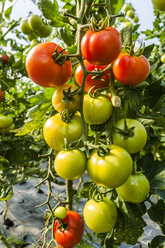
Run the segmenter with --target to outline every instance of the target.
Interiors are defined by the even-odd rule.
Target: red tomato
[[[1,59],[3,63],[4,64],[8,64],[9,56],[5,54],[3,54],[1,58]]]
[[[26,61],[26,69],[29,76],[32,80],[32,81],[41,86],[46,87],[55,87],[63,84],[67,82],[70,78],[72,74],[72,72],[71,61],[66,61],[61,65],[57,63],[52,56],[54,53],[57,46],[57,52],[59,53],[62,49],[61,47],[56,44],[52,42],[44,42],[46,43],[41,43],[32,48],[28,54]],[[63,54],[67,54],[65,51]]]
[[[132,56],[130,55],[125,52],[123,53],[121,53],[114,63],[113,66],[113,72],[116,79],[121,83],[127,85],[136,85],[144,81],[148,75],[150,71],[150,65],[147,59],[142,55],[138,56],[140,57]]]
[[[110,78],[110,70],[106,70],[106,72],[105,73],[109,75],[103,75],[99,78],[92,79],[93,75],[91,74],[88,75],[86,81],[85,87],[85,91],[88,92],[91,87],[95,86],[94,90],[99,88],[108,87]],[[80,65],[76,68],[75,73],[75,79],[77,83],[81,86],[82,84],[83,75],[83,71],[81,67],[81,65]],[[88,71],[101,70],[101,71],[105,69],[107,67],[105,66],[100,66],[91,64],[86,60],[84,60],[84,62],[85,66]]]
[[[65,219],[63,219],[63,222],[68,224],[67,229],[63,230],[57,227],[60,225],[58,221],[55,221],[54,228],[54,237],[58,244],[65,248],[69,248],[74,246],[80,242],[81,241],[84,230],[84,222],[82,218],[77,212],[71,211],[67,211],[67,215]]]
[[[4,93],[0,88],[0,100],[1,102],[4,98]]]
[[[106,27],[105,29],[97,32],[91,31],[93,30],[88,30],[83,37],[81,41],[81,46],[82,54],[86,60],[87,60],[91,63],[97,65],[105,65],[109,64],[117,58],[120,52],[121,48],[121,38],[119,33],[115,28],[111,27]]]

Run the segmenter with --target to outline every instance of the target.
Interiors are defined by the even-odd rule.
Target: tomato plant
[[[2,115],[1,113],[0,118],[0,128],[7,128],[12,125],[13,121],[13,118],[11,116],[7,115]]]
[[[113,65],[113,72],[116,79],[121,83],[127,85],[136,85],[144,81],[148,75],[150,71],[150,65],[147,59],[142,55],[138,56],[140,57],[132,56],[130,55],[125,52],[123,53],[121,53],[117,59],[115,61]]]
[[[120,52],[121,48],[121,38],[119,33],[115,28],[111,27],[106,27],[105,29],[97,32],[91,31],[93,30],[88,30],[83,37],[81,41],[81,46],[82,54],[86,60],[92,64],[97,65],[105,65],[109,64],[117,58]]]
[[[30,28],[33,30],[40,30],[43,24],[42,19],[41,17],[35,14],[31,15],[30,15],[28,19],[28,23]]]
[[[49,118],[45,123],[43,128],[43,132],[44,138],[47,144],[54,149],[54,150],[59,151],[64,148],[65,148],[65,138],[68,144],[72,142],[78,141],[81,138],[82,134],[82,122],[81,117],[79,113],[76,113],[75,115],[71,117],[69,122],[68,123],[63,121],[59,113]]]
[[[117,188],[117,191],[120,197],[125,201],[127,201],[133,203],[139,203],[144,201],[147,197],[149,193],[150,189],[150,185],[148,180],[145,175],[141,174],[134,175],[130,175],[126,182],[124,184]]]
[[[104,198],[100,201],[98,201],[98,202],[92,199],[88,200],[84,207],[83,214],[85,222],[89,228],[93,231],[97,233],[102,233],[112,231],[115,225],[117,217],[117,210],[115,204],[110,200],[106,198]]]
[[[130,154],[139,152],[145,145],[147,140],[147,133],[144,126],[138,121],[135,119],[131,119],[125,118],[127,119],[120,119],[115,125],[116,130],[115,128],[113,135],[113,144],[118,145],[122,147],[127,150]]]
[[[85,90],[87,93],[90,89],[90,88],[94,87],[93,91],[94,90],[100,88],[108,87],[110,78],[110,70],[106,70],[104,74],[100,76],[93,78],[92,74],[89,74],[86,79]],[[86,60],[84,60],[84,64],[87,70],[90,71],[103,71],[106,67],[107,66],[94,65],[90,63]],[[81,65],[80,65],[76,68],[75,73],[75,79],[77,83],[81,86],[82,84],[83,75],[83,71]]]
[[[74,149],[75,150],[65,151],[60,151],[57,155],[54,162],[54,166],[56,171],[59,176],[65,179],[72,180],[79,178],[84,172],[86,168],[86,159],[85,155],[82,151]]]
[[[60,226],[59,222],[55,221],[54,228],[54,236],[58,244],[64,246],[62,247],[67,248],[72,247],[76,245],[81,241],[84,230],[84,222],[82,218],[77,212],[71,211],[67,211],[67,217],[61,221],[68,226],[67,227],[64,231]]]
[[[28,20],[23,20],[20,24],[20,26],[21,32],[27,35],[30,35],[32,32],[32,30],[29,25]]]
[[[55,87],[63,84],[67,82],[71,76],[72,72],[71,62],[70,61],[66,61],[62,64],[60,64],[54,60],[53,55],[57,48],[57,53],[59,53],[62,49],[61,47],[52,42],[44,42],[46,43],[41,43],[32,48],[28,54],[28,55],[26,59],[26,66],[27,72],[32,81],[41,86],[46,87]],[[65,51],[64,54],[68,54]]]
[[[87,163],[87,170],[90,178],[97,184],[104,187],[110,188],[114,188],[118,187],[124,183],[128,178],[132,171],[132,159],[128,152],[119,146],[113,145],[110,146],[110,151],[107,155],[103,156],[99,155],[97,151],[93,151],[90,158]]]
[[[100,95],[97,97],[92,97],[88,94],[87,93],[84,97],[84,102],[83,106],[84,116],[86,123],[93,125],[96,125],[104,123],[109,120],[110,117],[112,113],[112,106],[111,102],[108,97],[104,95]]]
[[[47,25],[43,24],[40,29],[39,28],[36,32],[39,37],[45,38],[49,36],[50,36],[50,35],[52,31],[52,26],[51,25]]]
[[[70,112],[78,109],[80,104],[80,95],[78,94],[76,94],[72,96],[72,93],[76,93],[74,92],[78,91],[78,87],[74,85],[69,84],[65,84],[65,85],[58,86],[53,95],[52,100],[52,104],[56,111],[61,112],[64,110],[68,110]]]
[[[152,0],[152,1],[154,8],[155,8],[161,11],[165,11],[165,4],[164,0]]]

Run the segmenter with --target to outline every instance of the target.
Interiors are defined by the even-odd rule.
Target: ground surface
[[[39,207],[41,208],[36,208],[37,205],[42,203],[46,200],[47,194],[47,185],[42,185],[40,193],[37,192],[35,185],[40,181],[34,180],[36,179],[32,179],[20,184],[14,186],[14,196],[8,202],[8,208],[9,208],[7,216],[13,223],[9,223],[9,227],[2,224],[2,214],[4,207],[4,202],[0,202],[0,227],[3,234],[7,236],[10,235],[14,235],[19,238],[25,237],[25,243],[33,243],[37,246],[37,241],[41,236],[40,232],[44,226],[44,221],[43,217],[46,207],[47,206]],[[144,236],[141,243],[142,248],[147,248],[147,242],[153,239],[154,236],[160,234],[159,227],[154,223],[149,220],[147,216],[143,216],[149,225],[145,228]],[[53,187],[54,193],[59,193],[60,199],[65,197],[65,186],[61,186],[54,184]],[[133,246],[129,246],[125,244],[121,244],[120,248],[127,248],[134,247],[138,248],[140,245]],[[82,202],[79,209],[81,212],[84,203]],[[99,248],[100,246],[92,243],[93,247]],[[4,248],[5,246],[0,242],[0,248]],[[32,248],[32,245],[27,245],[26,248]],[[52,204],[55,205],[55,202],[52,201]],[[41,247],[41,244],[37,247]]]

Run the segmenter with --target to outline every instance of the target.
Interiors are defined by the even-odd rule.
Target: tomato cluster
[[[126,201],[134,203],[139,203],[145,200],[148,195],[150,188],[148,180],[142,173],[137,174],[133,172],[133,160],[131,155],[140,152],[146,144],[147,138],[147,133],[145,128],[137,119],[122,118],[113,125],[111,145],[107,144],[98,145],[91,153],[89,157],[84,152],[83,141],[85,132],[88,139],[88,127],[105,124],[110,120],[114,110],[112,99],[108,97],[108,92],[104,93],[100,93],[104,87],[108,88],[113,75],[119,83],[126,85],[135,85],[143,82],[148,75],[150,70],[150,66],[148,60],[142,55],[138,56],[134,56],[125,52],[121,51],[121,38],[119,33],[114,27],[107,27],[104,29],[96,32],[92,30],[88,30],[84,35],[81,41],[81,46],[82,58],[74,73],[75,80],[79,86],[68,82],[72,75],[72,66],[67,53],[63,51],[63,48],[52,42],[41,43],[32,48],[27,57],[26,62],[26,69],[31,79],[37,84],[44,87],[56,87],[55,91],[52,98],[52,104],[57,113],[46,120],[43,129],[43,135],[46,142],[49,146],[57,152],[54,162],[54,167],[57,174],[62,178],[69,180],[74,180],[82,176],[86,169],[90,178],[96,185],[111,189],[116,189],[119,197]],[[102,197],[98,202],[95,198],[91,199],[85,204],[83,213],[85,221],[88,227],[95,232],[101,233],[110,231],[114,228],[117,217],[117,209],[114,203],[106,197]],[[82,237],[84,228],[84,222],[79,214],[71,211],[60,210],[57,210],[55,214],[62,222],[55,221],[54,230],[55,239],[59,245],[65,248],[70,248],[79,243]],[[60,226],[67,222],[68,229],[64,229]],[[30,27],[35,30],[35,26],[28,20]],[[109,64],[112,64],[112,71],[109,70]]]

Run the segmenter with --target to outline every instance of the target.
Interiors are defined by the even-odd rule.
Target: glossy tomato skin
[[[58,219],[62,219],[66,218],[67,212],[66,208],[62,206],[60,206],[56,208],[54,212],[55,217],[60,218]]]
[[[132,173],[132,167],[133,163],[131,157],[127,151],[120,147],[115,145],[111,145],[110,148],[110,152],[107,156],[102,157],[98,155],[96,150],[93,151],[90,158],[87,163],[87,168],[88,174],[92,181],[98,185],[101,186],[108,188],[113,188],[111,189],[118,187],[124,183]]]
[[[164,53],[161,57],[161,62],[164,63],[165,63],[165,55]]]
[[[63,101],[64,96],[63,91],[65,90],[67,91],[70,87],[71,89],[70,93],[71,92],[73,92],[78,89],[78,87],[74,85],[69,84],[65,84],[65,85],[58,86],[53,95],[52,100],[52,104],[55,110],[59,111],[57,112],[62,112],[64,110],[73,111],[79,108],[80,102],[80,96],[81,95],[77,94],[73,97],[73,101],[71,101],[68,103]]]
[[[107,96],[103,95],[101,95],[96,98],[91,97],[88,93],[84,97],[83,108],[84,116],[86,123],[93,125],[102,124],[108,121],[110,117],[112,114],[112,105],[110,100]]]
[[[55,87],[61,85],[65,83],[70,79],[72,72],[71,61],[67,61],[65,62],[61,65],[56,62],[55,61],[52,56],[54,53],[57,46],[57,52],[59,53],[62,49],[61,47],[52,42],[44,42],[46,43],[41,43],[32,48],[28,54],[26,61],[26,69],[29,76],[32,80],[32,81],[41,86],[46,87]],[[65,51],[64,54],[68,54]]]
[[[157,9],[163,11],[165,11],[165,1],[163,0],[152,0],[153,6]]]
[[[108,75],[103,75],[99,78],[92,79],[93,75],[89,74],[86,79],[85,87],[85,91],[87,92],[89,91],[91,87],[95,86],[94,89],[94,90],[100,88],[108,87],[110,79],[110,70],[106,70],[104,73]],[[99,70],[101,71],[105,69],[106,67],[107,66],[94,65],[90,63],[86,60],[84,60],[84,64],[87,70],[90,71]],[[80,65],[76,68],[75,73],[75,79],[79,86],[80,85],[81,87],[82,83],[83,75],[83,71],[81,65]]]
[[[88,200],[84,207],[83,214],[85,222],[89,228],[93,231],[97,233],[102,233],[110,231],[112,231],[112,230],[115,225],[117,218],[117,210],[115,204],[110,200],[104,197],[102,201],[97,202],[92,199]]]
[[[81,48],[82,54],[86,60],[92,64],[97,65],[106,65],[112,63],[118,56],[120,52],[121,48],[121,38],[119,33],[115,28],[111,27],[106,27],[105,29],[97,32],[91,31],[93,30],[88,30],[83,37],[81,41]]]
[[[148,75],[150,71],[150,65],[147,59],[142,55],[138,56],[140,57],[132,56],[130,55],[125,52],[123,53],[121,53],[117,59],[115,61],[113,65],[113,72],[116,79],[121,83],[127,85],[136,85],[144,81]]]
[[[65,219],[63,219],[63,222],[68,224],[68,228],[67,229],[63,231],[60,229],[58,229],[59,224],[56,220],[55,222],[54,227],[54,235],[55,239],[59,245],[60,245],[64,248],[70,248],[78,244],[81,240],[83,235],[84,229],[84,222],[82,218],[77,212],[71,211],[67,211],[67,215]]]
[[[128,129],[134,127],[133,132],[134,135],[130,137],[124,135],[114,130],[113,135],[113,144],[118,145],[125,149],[126,150],[131,154],[139,152],[145,145],[147,140],[147,133],[145,127],[138,121],[139,120],[126,118],[126,122]],[[124,130],[124,119],[120,119],[115,125],[115,127],[120,128],[118,129]]]
[[[9,115],[2,115],[1,113],[0,118],[0,128],[7,128],[11,126],[13,122],[13,118]]]
[[[65,148],[65,140],[64,142],[65,138],[69,144],[71,142],[78,141],[81,137],[83,132],[82,127],[82,123],[81,116],[79,113],[75,113],[75,115],[71,117],[71,119],[69,123],[64,122],[61,118],[60,114],[57,114],[49,118],[45,123],[43,128],[43,132],[44,138],[47,144],[51,147],[56,151],[59,151]]]
[[[80,177],[84,172],[86,168],[86,159],[85,154],[81,151],[77,149],[73,149],[75,150],[61,151],[59,152],[56,157],[54,163],[55,170],[59,176],[65,179],[70,180],[74,180]]]
[[[118,194],[124,201],[134,203],[140,203],[144,201],[147,197],[149,193],[150,189],[150,185],[148,180],[146,176],[145,175],[141,173],[141,174],[134,175],[130,175],[130,176],[125,183],[118,188],[117,187],[117,192]]]
[[[0,100],[1,102],[4,98],[4,94],[3,90],[0,89]]]

